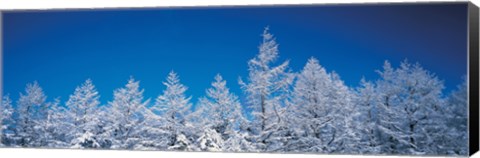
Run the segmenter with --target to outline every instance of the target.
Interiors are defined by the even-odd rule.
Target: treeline
[[[4,96],[0,107],[1,137],[0,146],[13,147],[121,149],[148,150],[204,151],[250,152],[292,152],[352,154],[407,154],[430,155],[467,155],[467,85],[465,80],[453,93],[442,94],[444,83],[434,75],[417,64],[411,64],[405,61],[396,69],[386,61],[382,70],[378,71],[379,79],[374,81],[361,80],[358,88],[347,87],[336,72],[329,72],[314,58],[309,59],[301,72],[290,72],[288,61],[277,64],[278,46],[273,36],[266,28],[264,32],[258,55],[248,62],[249,75],[244,79],[239,79],[239,83],[246,99],[245,106],[241,105],[239,98],[228,89],[226,82],[221,75],[215,76],[210,88],[206,90],[206,95],[198,100],[194,109],[191,97],[186,96],[187,87],[181,83],[178,75],[171,71],[163,84],[167,87],[155,100],[145,99],[138,80],[130,78],[125,86],[115,90],[113,99],[105,104],[100,103],[99,94],[90,79],[76,88],[66,103],[59,100],[47,101],[47,97],[37,82],[27,84],[26,88],[17,101],[11,101],[8,95]],[[251,108],[251,117],[246,118],[246,110],[241,107]]]

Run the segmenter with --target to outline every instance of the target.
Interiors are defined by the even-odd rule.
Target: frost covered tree
[[[237,96],[230,92],[226,85],[226,82],[221,75],[217,74],[211,88],[206,91],[206,97],[200,99],[200,103],[198,109],[199,116],[195,118],[199,122],[199,126],[204,130],[198,140],[199,145],[201,150],[206,151],[240,151],[251,150],[250,142],[245,139],[244,135],[247,134],[241,127],[246,121],[243,115],[241,106]]]
[[[360,86],[356,92],[355,102],[357,105],[357,110],[362,114],[356,117],[358,123],[360,127],[358,132],[360,133],[358,145],[364,146],[358,152],[366,154],[379,154],[380,150],[379,141],[380,141],[378,125],[377,109],[377,105],[379,101],[378,96],[376,92],[376,88],[374,83],[366,81],[363,77],[360,82]]]
[[[291,124],[295,130],[295,139],[289,143],[289,150],[301,152],[322,152],[326,149],[328,144],[322,142],[320,131],[321,128],[325,127],[326,123],[330,122],[332,118],[328,116],[326,104],[327,96],[322,93],[326,92],[327,86],[331,86],[331,78],[324,68],[320,66],[315,58],[310,58],[301,72],[297,76],[292,96],[292,103],[289,107],[289,113],[293,115],[290,119]]]
[[[96,112],[98,118],[100,118],[100,122],[99,120],[96,125],[98,129],[99,130],[97,135],[84,135],[85,137],[83,138],[91,138],[95,137],[97,142],[100,146],[100,148],[105,149],[110,149],[112,145],[113,133],[115,129],[115,127],[111,125],[115,124],[116,120],[113,120],[112,113],[111,114],[112,107],[107,105],[103,105],[99,106]],[[69,116],[69,118],[74,118],[70,116]],[[87,140],[89,139],[85,139],[83,140]],[[71,140],[70,143],[72,142]]]
[[[393,106],[391,102],[397,98],[398,87],[394,81],[396,79],[396,75],[395,70],[387,60],[383,66],[383,71],[377,71],[382,78],[376,82],[376,89],[378,89],[377,94],[379,98],[378,105],[377,104],[378,118],[377,127],[379,128],[380,142],[382,144],[379,144],[381,153],[397,153],[398,150],[396,146],[401,143],[398,142],[402,140],[404,144],[409,144],[404,141],[405,137],[403,133],[396,131],[401,128],[401,124],[403,121],[402,115],[396,111],[401,111],[401,107],[397,106]]]
[[[450,127],[447,131],[447,138],[449,138],[449,143],[445,144],[446,148],[442,154],[446,154],[467,155],[468,153],[468,144],[465,142],[468,142],[468,95],[467,91],[468,87],[466,78],[465,77],[462,84],[458,85],[456,90],[451,93],[448,97],[446,103],[446,108],[447,126]]]
[[[344,82],[336,72],[331,72],[332,77],[333,87],[330,93],[331,104],[337,106],[335,118],[333,122],[336,127],[335,130],[335,136],[333,144],[334,144],[334,147],[329,149],[331,152],[347,154],[358,153],[362,147],[358,143],[360,135],[359,134],[359,126],[362,126],[356,120],[360,114],[357,107],[353,101],[354,95],[352,91]],[[338,130],[343,129],[344,130]]]
[[[39,138],[43,143],[40,147],[57,148],[69,148],[70,146],[68,134],[72,128],[68,122],[67,111],[64,107],[60,105],[60,99],[56,98],[53,102],[48,102],[47,105],[48,106],[46,114],[46,119],[41,122],[37,125],[39,126],[38,131],[40,131]]]
[[[383,71],[379,71],[381,78],[377,83],[379,99],[378,117],[381,136],[381,153],[404,154],[419,154],[436,155],[443,147],[445,143],[444,135],[446,132],[445,120],[442,116],[444,109],[441,97],[441,92],[443,88],[443,82],[438,79],[435,75],[422,68],[418,63],[413,65],[404,60],[398,69],[392,68],[389,62],[385,62]]]
[[[72,127],[72,128],[68,134],[71,140],[70,145],[71,143],[72,148],[99,148],[101,144],[96,137],[99,133],[99,129],[98,125],[100,120],[99,116],[97,113],[98,107],[100,103],[99,100],[99,95],[95,87],[90,79],[87,79],[81,86],[77,87],[72,95],[70,95],[69,99],[66,103],[68,110]]]
[[[40,129],[43,121],[45,121],[48,107],[48,105],[46,102],[46,96],[43,91],[39,85],[36,81],[32,84],[27,84],[25,91],[25,94],[20,93],[20,97],[17,102],[18,114],[18,120],[16,126],[16,136],[19,140],[18,141],[18,145],[24,147],[38,147],[42,145],[39,138],[42,131],[37,129]]]
[[[295,130],[295,139],[289,142],[289,148],[294,151],[307,152],[342,153],[349,153],[355,148],[354,143],[355,133],[352,119],[356,112],[353,108],[352,103],[352,96],[347,86],[346,87],[335,72],[329,73],[318,63],[316,58],[310,58],[304,68],[298,76],[295,85],[292,98],[292,105],[288,107],[291,114],[291,125]]]
[[[131,77],[128,82],[124,88],[119,88],[114,91],[114,97],[113,101],[109,102],[109,107],[107,115],[110,123],[105,127],[106,133],[108,137],[106,138],[111,144],[110,149],[133,149],[135,145],[140,142],[141,138],[140,132],[142,132],[143,124],[145,121],[145,114],[146,106],[150,100],[143,101],[143,91],[145,90],[139,88],[139,81],[136,81]],[[90,137],[88,134],[84,137]]]
[[[278,59],[278,45],[267,27],[262,34],[263,40],[259,47],[259,53],[252,59],[248,62],[249,74],[247,81],[245,82],[240,78],[239,83],[247,96],[247,101],[252,111],[253,118],[251,131],[256,137],[254,142],[259,150],[268,151],[275,151],[282,150],[282,145],[285,141],[282,136],[285,129],[283,125],[285,121],[282,116],[285,110],[285,100],[294,78],[294,75],[288,71],[288,60],[278,65],[274,66],[274,62]]]
[[[0,147],[3,146],[7,146],[12,144],[10,136],[13,131],[12,130],[15,121],[13,118],[13,113],[14,111],[12,106],[12,102],[9,96],[8,95],[3,97],[1,102],[0,109]]]
[[[192,104],[190,102],[191,97],[186,97],[185,92],[188,88],[179,82],[180,80],[177,74],[172,70],[168,75],[166,82],[162,82],[166,87],[166,88],[161,95],[156,98],[155,106],[151,109],[160,115],[162,120],[159,121],[163,122],[160,124],[161,128],[162,134],[161,140],[157,140],[164,143],[163,149],[174,150],[184,150],[188,151],[197,149],[194,145],[195,138],[192,133],[194,129],[192,124],[189,123],[188,120],[192,112],[191,109]]]

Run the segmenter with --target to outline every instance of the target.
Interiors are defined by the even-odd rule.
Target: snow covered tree
[[[67,112],[64,107],[60,105],[60,101],[57,97],[53,102],[47,102],[47,110],[46,117],[44,121],[40,122],[38,130],[42,134],[40,134],[38,139],[40,139],[42,143],[41,147],[56,148],[66,148],[70,147],[69,139],[68,134],[72,129],[68,121]]]
[[[139,138],[137,142],[133,147],[134,150],[166,150],[166,146],[167,142],[165,136],[169,134],[169,132],[162,129],[163,121],[162,116],[159,115],[149,108],[147,108],[144,112],[143,116],[144,118],[142,125],[141,123],[142,128],[137,132]]]
[[[468,155],[468,144],[465,142],[468,142],[468,95],[467,91],[468,87],[466,78],[465,77],[462,84],[458,85],[456,90],[451,93],[448,97],[446,103],[447,108],[445,113],[447,118],[447,125],[449,128],[446,134],[449,141],[446,145],[445,143],[446,149],[440,154]]]
[[[96,135],[92,135],[94,134],[87,133],[82,137],[79,138],[86,138],[84,139],[79,139],[82,140],[92,140],[94,139],[90,139],[95,137],[96,143],[98,143],[102,149],[110,149],[112,145],[112,140],[114,139],[113,135],[115,131],[116,126],[113,126],[117,120],[114,120],[111,113],[112,107],[107,105],[101,106],[99,106],[96,112],[99,119],[99,120],[96,125],[98,129],[98,134]],[[69,116],[69,118],[74,118],[70,116]],[[69,121],[73,122],[73,119]]]
[[[161,139],[163,140],[157,140],[165,143],[164,149],[173,150],[195,150],[193,144],[196,138],[192,136],[193,125],[188,123],[188,116],[192,113],[191,109],[191,105],[190,101],[191,97],[186,97],[185,92],[188,88],[182,84],[181,84],[178,76],[173,70],[168,74],[167,81],[162,83],[167,87],[163,92],[163,94],[157,97],[156,102],[152,110],[160,115],[163,123],[160,125],[163,132]]]
[[[381,152],[393,154],[420,154],[435,155],[442,147],[445,142],[442,135],[446,132],[446,127],[443,119],[441,115],[443,110],[441,96],[441,92],[444,87],[442,81],[438,80],[436,76],[425,70],[417,63],[413,65],[405,61],[401,63],[400,68],[396,69],[392,68],[389,62],[385,62],[383,71],[379,71],[381,78],[377,83],[379,99],[378,117],[381,136]]]
[[[331,145],[328,150],[329,152],[336,153],[349,154],[358,153],[359,148],[363,148],[358,145],[359,138],[358,127],[359,125],[355,119],[360,114],[356,106],[353,102],[354,95],[348,86],[346,86],[344,82],[336,72],[331,72],[332,82],[332,86],[328,94],[329,102],[328,100],[330,106],[335,106],[331,112],[333,116],[332,124]]]
[[[14,111],[12,107],[12,101],[11,101],[9,96],[8,95],[3,97],[1,102],[0,109],[0,147],[2,146],[6,146],[12,144],[10,136],[12,133],[13,123],[14,125],[15,121],[13,118],[13,113]]]
[[[198,108],[199,116],[195,118],[199,123],[201,128],[204,129],[198,141],[199,141],[201,150],[208,151],[244,151],[250,149],[249,142],[244,138],[238,136],[242,134],[247,134],[238,127],[243,125],[242,123],[246,121],[243,115],[240,103],[237,96],[231,93],[227,87],[226,82],[221,75],[217,74],[211,88],[206,91],[206,97],[200,99],[200,103]]]
[[[380,142],[379,134],[379,130],[377,126],[378,122],[377,111],[377,105],[379,101],[378,94],[377,96],[375,84],[367,81],[363,77],[360,83],[360,87],[357,90],[357,94],[355,98],[355,102],[357,105],[357,110],[362,114],[355,118],[359,124],[359,133],[360,133],[358,145],[363,146],[359,152],[366,154],[380,154],[379,140]]]
[[[46,118],[47,109],[48,105],[46,102],[46,96],[43,91],[39,85],[36,81],[32,84],[27,84],[25,91],[25,94],[20,94],[20,98],[17,102],[18,114],[18,120],[16,126],[16,132],[18,140],[18,145],[24,147],[38,147],[42,145],[39,141],[40,136],[39,135],[41,131],[37,130]]]
[[[282,111],[284,111],[285,103],[289,89],[294,79],[294,75],[288,71],[288,60],[277,66],[273,66],[273,63],[278,59],[278,46],[273,35],[268,32],[269,30],[267,26],[262,34],[263,40],[259,47],[259,52],[256,57],[252,59],[248,62],[249,74],[247,82],[245,82],[240,78],[239,83],[246,94],[248,103],[253,111],[252,114],[254,118],[252,131],[257,137],[254,142],[259,150],[272,151],[283,150],[278,147],[283,141],[276,138],[284,136],[279,135],[281,133],[283,121]]]
[[[400,140],[404,140],[405,138],[404,134],[395,130],[401,128],[401,124],[403,121],[403,116],[396,111],[401,111],[401,107],[392,105],[394,100],[397,101],[398,86],[394,82],[396,75],[395,70],[387,60],[383,67],[383,71],[376,71],[380,74],[381,78],[380,80],[376,81],[377,94],[379,98],[378,105],[377,104],[378,118],[377,127],[379,128],[380,142],[379,146],[380,146],[381,153],[390,153],[388,154],[398,153],[397,144],[398,146]]]
[[[251,141],[252,136],[251,136],[249,130],[248,132],[249,127],[249,123],[246,119],[245,121],[240,122],[239,129],[235,131],[235,134],[232,134],[230,138],[225,141],[224,142],[223,151],[232,152],[258,152],[258,150],[254,144]]]
[[[70,145],[71,143],[72,148],[98,148],[101,146],[96,137],[95,136],[99,134],[98,123],[100,120],[99,116],[97,113],[97,109],[100,103],[98,98],[100,97],[91,80],[87,79],[81,86],[77,87],[72,95],[70,95],[69,99],[66,103],[68,110],[72,127],[71,131],[69,132],[69,136],[71,140]]]
[[[111,124],[105,127],[106,132],[109,138],[107,138],[111,143],[110,148],[115,149],[133,149],[136,144],[140,142],[141,138],[139,132],[141,132],[145,121],[145,114],[146,106],[150,100],[143,101],[143,93],[144,89],[140,90],[139,85],[139,81],[136,81],[131,77],[128,82],[123,89],[121,88],[114,91],[114,98],[112,102],[109,102],[109,108],[107,116]],[[92,138],[91,134],[87,131],[83,136],[89,139]],[[96,103],[91,102],[91,105],[95,105]]]
[[[213,151],[211,152],[223,151],[222,148],[226,147],[224,144],[225,140],[222,137],[222,135],[213,129],[211,128],[205,128],[200,135],[200,136],[197,141],[198,141],[198,145],[200,149],[200,150],[205,151]]]
[[[331,86],[331,78],[324,68],[320,66],[315,58],[310,58],[301,72],[297,76],[292,96],[291,103],[288,107],[288,111],[291,116],[289,120],[292,126],[295,130],[295,138],[289,142],[288,147],[291,151],[302,152],[323,152],[327,146],[327,143],[322,143],[320,131],[320,128],[325,127],[326,122],[331,122],[332,118],[328,117],[328,113],[326,108],[325,101],[328,99],[326,95],[323,95],[323,92],[326,92],[326,86]]]
[[[354,130],[352,117],[357,112],[353,109],[352,102],[352,95],[347,86],[345,86],[336,73],[328,73],[324,68],[319,65],[318,61],[314,58],[310,58],[302,71],[298,76],[294,89],[292,103],[288,110],[291,114],[291,126],[295,128],[295,133],[296,137],[293,141],[289,142],[289,148],[294,151],[307,152],[345,153],[350,153],[354,146],[353,138],[356,136]]]

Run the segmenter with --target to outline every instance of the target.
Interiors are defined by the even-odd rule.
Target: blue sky
[[[406,4],[384,5],[351,5],[252,7],[192,8],[164,8],[89,10],[23,11],[8,11],[3,13],[3,74],[4,94],[9,94],[13,99],[17,99],[19,92],[23,92],[26,83],[38,81],[50,99],[58,97],[65,102],[75,88],[88,78],[92,79],[100,93],[102,104],[112,99],[114,89],[124,86],[131,75],[140,81],[146,98],[156,98],[165,88],[162,84],[169,71],[174,70],[179,74],[182,82],[190,88],[186,93],[195,99],[203,95],[217,73],[222,74],[231,90],[238,95],[243,95],[237,82],[239,77],[248,77],[247,62],[257,54],[262,32],[265,26],[269,26],[271,31],[276,37],[279,44],[280,56],[279,63],[289,58],[291,69],[296,72],[302,68],[309,57],[316,57],[328,71],[336,70],[348,86],[357,86],[362,76],[369,80],[376,80],[378,76],[375,71],[382,68],[384,60],[389,60],[395,66],[405,59],[414,62],[418,62],[445,82],[447,93],[462,81],[461,77],[467,73],[467,3],[446,3],[411,5]]]

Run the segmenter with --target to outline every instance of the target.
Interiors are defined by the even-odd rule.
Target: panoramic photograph
[[[0,111],[0,148],[78,149],[91,150],[133,150],[252,153],[285,153],[375,155],[468,156],[468,76],[467,71],[468,3],[434,3],[418,4],[405,4],[290,5],[200,7],[173,7],[122,9],[18,10],[2,11],[2,83]]]

